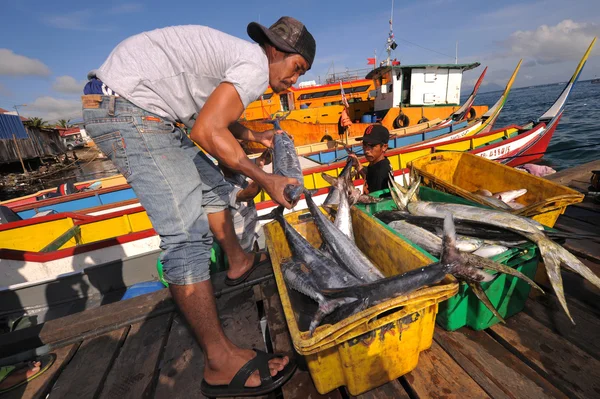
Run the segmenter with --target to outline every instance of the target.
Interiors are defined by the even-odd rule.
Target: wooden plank
[[[567,185],[573,180],[587,181],[588,185],[591,177],[591,171],[594,170],[600,169],[600,160],[594,161],[561,171],[544,177],[547,179],[562,185]]]
[[[419,359],[419,363],[416,369],[406,375],[401,377],[410,388],[413,394],[418,398],[488,398],[490,397],[438,344],[434,341],[430,349],[421,353]]]
[[[568,206],[565,211],[564,216],[589,224],[591,224],[590,228],[600,225],[600,213],[594,207],[590,207],[587,203],[586,206]]]
[[[169,290],[165,289],[116,303],[108,304],[96,309],[91,309],[58,319],[52,320],[40,325],[10,333],[0,335],[0,357],[5,357],[29,348],[41,346],[45,344],[63,341],[84,334],[107,328],[117,329],[124,327],[126,323],[132,324],[173,311],[175,306],[171,298]],[[211,276],[215,293],[233,289],[224,284],[226,272],[222,272]],[[262,267],[252,274],[252,279],[266,276],[273,273],[269,267]]]
[[[351,398],[362,399],[378,399],[382,398],[397,399],[410,399],[410,397],[401,384],[398,380],[394,380],[389,383],[384,385],[380,387],[355,397],[355,396],[347,395]]]
[[[204,366],[204,355],[184,320],[178,316],[174,320],[169,336],[160,370],[156,389],[155,398],[160,399],[170,399],[182,397],[195,397],[204,398],[200,390]],[[253,297],[253,289],[249,288],[242,291],[225,295],[217,299],[217,306],[225,334],[237,345],[243,348],[266,350],[258,317],[258,310]]]
[[[261,284],[262,295],[264,299],[263,302],[273,351],[277,353],[283,353],[291,357],[300,356],[295,354],[285,319],[276,284],[272,281]],[[325,395],[319,394],[316,389],[308,371],[298,369],[290,380],[282,388],[283,396],[285,399],[308,398],[308,397],[316,399],[322,398],[341,399],[340,391],[336,390]]]
[[[106,327],[114,326],[114,329],[122,328],[121,324],[136,318],[149,319],[157,315],[172,311],[174,306],[168,290],[160,290],[153,293],[118,302],[46,322],[44,324],[6,334],[0,335],[0,357],[4,357],[21,351],[29,347],[34,347],[65,340]]]
[[[539,296],[532,300],[526,302],[525,312],[530,316],[558,335],[564,337],[584,351],[600,360],[600,320],[596,314],[593,314],[578,306],[574,300],[569,300],[569,308],[571,313],[577,324],[573,325],[555,299],[554,295],[548,295],[544,296]]]
[[[483,331],[476,331],[466,328],[452,333],[437,328],[435,334],[435,340],[492,398],[567,398],[563,393],[529,367],[522,362],[514,355]]]
[[[200,385],[202,378],[204,366],[204,357],[202,352],[195,339],[184,320],[179,316],[175,316],[173,322],[165,351],[161,365],[155,395],[155,399],[173,399],[182,397],[199,398],[204,398],[200,390]]]
[[[217,300],[217,307],[223,328],[226,335],[233,343],[242,348],[249,349],[257,349],[266,351],[265,341],[261,330],[257,306],[254,300],[254,289],[251,287],[242,291],[224,295]],[[267,398],[267,396],[259,396],[258,398]]]
[[[597,397],[600,390],[600,362],[563,338],[558,336],[525,313],[520,313],[507,320],[506,325],[498,324],[492,327],[489,331],[493,337],[522,360],[570,397],[588,398]]]
[[[94,398],[98,395],[122,344],[127,334],[129,328],[124,328],[84,341],[71,361],[62,373],[53,388],[51,395],[52,399],[61,398]]]
[[[577,273],[562,269],[563,289],[567,298],[567,303],[569,303],[569,299],[573,298],[581,302],[598,311],[600,311],[600,289],[587,280],[582,277]],[[545,269],[538,268],[535,280],[543,287],[546,292],[550,293],[554,292],[549,282]],[[593,271],[599,265],[582,258],[578,258]],[[535,292],[532,296],[538,296]]]
[[[167,314],[132,325],[126,340],[104,384],[100,397],[109,399],[116,398],[144,398],[151,397],[153,393],[153,385],[156,367],[162,353],[172,318],[172,314]]]
[[[51,389],[54,382],[64,367],[69,361],[76,351],[79,344],[74,344],[53,350],[53,352],[56,356],[56,359],[51,368],[38,377],[34,379],[25,385],[2,395],[2,399],[22,399],[45,398]]]
[[[581,256],[594,261],[600,262],[600,243],[589,239],[567,239],[563,245],[568,250],[577,256]],[[555,226],[557,229],[577,234],[584,234],[597,233],[597,227],[581,221],[561,215]]]

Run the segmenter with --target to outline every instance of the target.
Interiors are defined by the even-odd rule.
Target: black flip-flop
[[[283,355],[270,354],[259,350],[254,349],[257,355],[241,367],[228,385],[209,385],[204,379],[201,384],[201,391],[203,395],[209,398],[261,396],[272,392],[281,386],[291,378],[296,368],[296,364],[291,358],[287,365],[274,377],[271,376],[268,364],[269,360],[278,357],[283,357]],[[261,385],[257,387],[245,387],[246,380],[258,369],[261,381]]]
[[[241,276],[235,279],[230,279],[228,276],[225,280],[225,284],[228,286],[235,286],[240,284],[244,282],[252,273],[255,269],[270,262],[269,255],[267,251],[261,250],[263,251],[257,251],[253,253],[255,253],[252,267]],[[260,261],[260,259],[263,254],[267,254],[267,258],[264,261]]]

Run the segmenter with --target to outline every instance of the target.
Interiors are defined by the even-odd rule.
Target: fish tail
[[[537,234],[528,235],[532,241],[536,242],[540,251],[550,283],[563,309],[573,324],[575,323],[567,306],[564,290],[560,267],[561,262],[563,258],[562,251],[566,252],[563,248],[551,241]]]
[[[473,267],[481,269],[487,269],[514,276],[523,280],[533,287],[544,293],[543,289],[540,287],[532,280],[528,277],[517,270],[513,268],[491,260],[477,255],[471,254],[463,254],[463,257],[467,260],[467,264]]]
[[[466,257],[458,250],[457,245],[456,232],[452,214],[448,213],[444,219],[444,228],[442,242],[442,249],[441,262],[447,273],[451,274],[460,279],[470,282],[492,281],[495,277],[479,269],[468,265]]]
[[[321,175],[324,180],[333,187],[334,187],[340,190],[342,189],[343,179],[339,177],[335,177],[330,175],[326,173],[322,173]]]
[[[543,258],[546,264],[546,257],[552,258],[551,262],[555,262],[557,266],[555,267],[560,277],[560,272],[559,268],[560,264],[564,264],[597,287],[600,288],[600,278],[591,270],[585,265],[575,256],[565,249],[551,240],[544,238],[538,245]],[[562,279],[559,279],[560,284],[561,292],[562,294]],[[550,277],[550,271],[547,265],[546,269],[549,277]],[[564,308],[568,315],[565,302]]]
[[[276,219],[274,220],[279,220],[284,217],[283,216],[284,207],[283,206],[279,206],[273,210],[269,213],[264,215],[255,217],[254,220],[256,221],[267,220],[271,220]]]
[[[355,298],[349,298],[340,298],[327,300],[319,303],[319,307],[312,319],[309,328],[309,333],[311,337],[316,329],[320,324],[325,317],[333,312],[337,309],[346,304],[357,301]]]
[[[479,283],[470,282],[472,283],[468,283],[469,286],[480,301],[493,313],[496,318],[503,323],[505,323],[505,321],[491,302],[486,294],[481,287]]]

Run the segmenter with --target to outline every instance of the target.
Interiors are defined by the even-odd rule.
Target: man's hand
[[[271,150],[267,149],[258,157],[257,157],[255,162],[258,167],[262,169],[264,166],[270,164],[272,161],[272,157]]]
[[[273,148],[274,143],[273,139],[275,134],[280,134],[284,131],[281,130],[271,129],[261,132],[255,132],[253,133],[254,139],[253,141],[257,142],[263,145],[268,148]]]
[[[354,153],[349,153],[348,156],[352,161],[353,166],[359,171],[362,169],[362,166],[356,154]]]
[[[296,179],[278,175],[268,174],[263,185],[263,188],[275,202],[286,207],[287,209],[291,209],[295,205],[287,201],[284,195],[284,190],[287,185],[300,185],[299,181]]]

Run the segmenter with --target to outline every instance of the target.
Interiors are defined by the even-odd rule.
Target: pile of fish
[[[386,278],[354,242],[350,207],[362,197],[352,184],[351,166],[349,161],[338,178],[322,176],[333,184],[325,205],[337,203],[337,210],[334,223],[322,212],[313,200],[310,191],[303,190],[309,210],[324,243],[321,248],[315,248],[283,218],[283,206],[258,219],[275,219],[280,223],[291,250],[291,258],[282,263],[282,272],[287,285],[317,302],[318,308],[311,320],[309,330],[311,335],[327,315],[332,324],[367,308],[387,300],[440,282],[448,273],[471,285],[481,300],[499,316],[479,286],[481,282],[494,280],[495,276],[485,270],[510,274],[523,279],[538,289],[534,282],[516,270],[477,255],[459,252],[453,216],[447,215],[443,221],[443,232],[439,247],[440,261],[402,274]],[[362,199],[371,202],[377,199]]]
[[[376,216],[413,240],[417,243],[433,253],[443,253],[443,248],[440,244],[440,231],[441,221],[449,215],[458,221],[457,228],[460,234],[471,236],[461,248],[468,253],[479,244],[480,245],[471,255],[477,251],[486,256],[491,247],[498,245],[507,247],[517,245],[524,239],[537,245],[544,262],[550,282],[565,312],[574,323],[567,306],[560,271],[561,264],[567,266],[595,285],[600,288],[600,278],[572,254],[551,239],[562,234],[547,233],[541,224],[531,219],[519,216],[500,210],[486,209],[466,205],[419,201],[413,197],[420,180],[414,180],[410,188],[404,188],[390,178],[390,191],[399,211],[377,212]],[[428,240],[418,235],[430,233]],[[438,222],[432,221],[437,218]]]

